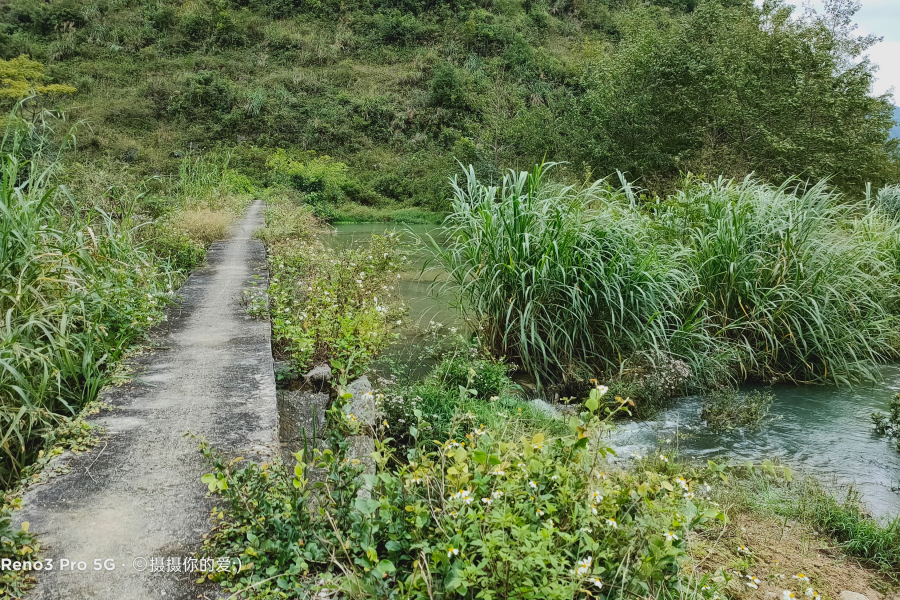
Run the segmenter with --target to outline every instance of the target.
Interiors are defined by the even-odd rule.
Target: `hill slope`
[[[271,172],[266,163],[276,148],[289,149],[298,166],[312,159],[307,150],[334,157],[322,160],[340,171],[330,193],[313,201],[369,207],[356,215],[364,218],[409,205],[442,210],[448,178],[459,160],[490,176],[508,167],[525,168],[541,160],[568,161],[566,176],[574,181],[622,172],[654,191],[664,191],[684,171],[739,177],[751,171],[777,181],[795,173],[814,178],[827,176],[847,190],[897,177],[896,147],[886,146],[892,106],[868,97],[868,72],[847,72],[835,83],[836,42],[825,29],[793,20],[787,8],[758,9],[743,0],[704,1],[655,0],[652,6],[617,0],[569,1],[428,2],[261,0],[126,0],[24,0],[4,6],[0,15],[0,55],[8,59],[24,53],[47,64],[52,80],[78,88],[72,100],[45,100],[45,106],[65,108],[71,121],[86,120],[79,142],[87,162],[80,179],[100,179],[121,189],[158,192],[159,181],[145,178],[177,173],[182,156],[220,146],[233,152],[230,164],[265,184]]]

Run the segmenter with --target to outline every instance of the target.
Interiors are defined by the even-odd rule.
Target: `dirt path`
[[[250,236],[263,222],[263,204],[257,201],[233,228],[230,239],[214,244],[207,255],[207,264],[194,272],[180,291],[184,303],[170,312],[167,327],[158,338],[159,349],[136,360],[137,376],[128,386],[106,390],[100,399],[116,407],[97,418],[106,424],[108,435],[94,450],[77,457],[65,454],[59,459],[71,464],[71,473],[27,491],[19,521],[29,521],[43,544],[43,557],[53,559],[54,570],[35,573],[39,582],[29,598],[72,600],[132,600],[211,597],[210,588],[199,589],[192,583],[200,574],[174,570],[173,558],[181,564],[199,547],[201,536],[210,529],[210,500],[200,478],[206,471],[195,440],[184,437],[187,430],[204,436],[218,447],[237,452],[267,456],[277,451],[275,387],[268,321],[250,320],[240,302],[243,288],[267,283],[264,246]],[[113,559],[114,570],[95,570],[95,560]],[[74,562],[74,569],[59,570],[62,558]],[[163,572],[153,572],[154,559],[162,559]],[[146,560],[146,570],[137,571],[142,559]],[[80,572],[78,561],[84,561],[86,569]]]

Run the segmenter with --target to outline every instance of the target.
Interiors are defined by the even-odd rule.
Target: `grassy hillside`
[[[259,0],[23,0],[4,5],[0,14],[0,56],[8,60],[24,54],[45,64],[51,81],[76,87],[75,95],[42,98],[41,106],[66,110],[70,122],[81,121],[77,181],[91,178],[122,193],[129,190],[165,196],[165,179],[177,173],[184,158],[216,148],[229,149],[230,165],[262,184],[271,183],[270,157],[277,148],[286,149],[296,165],[287,182],[304,194],[321,192],[302,168],[314,155],[341,171],[330,192],[308,198],[323,218],[384,218],[392,212],[412,221],[424,215],[403,208],[446,209],[447,176],[457,170],[457,159],[491,178],[508,167],[527,168],[543,159],[569,162],[561,176],[578,181],[621,172],[654,192],[668,191],[682,172],[734,176],[754,172],[777,182],[789,176],[830,177],[836,185],[859,194],[867,180],[879,185],[897,178],[897,145],[888,141],[893,106],[886,99],[867,96],[871,75],[866,65],[846,68],[847,60],[865,50],[865,41],[836,37],[825,21],[802,21],[778,4],[760,10],[741,0],[655,0],[652,5],[624,0],[513,0],[470,2]]]

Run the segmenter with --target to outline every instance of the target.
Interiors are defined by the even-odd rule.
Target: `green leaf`
[[[784,467],[783,468],[783,473],[784,479],[788,482],[792,482],[792,473],[791,469],[786,466]]]
[[[362,498],[357,498],[355,501],[354,506],[356,510],[365,515],[370,515],[374,513],[380,505],[380,502],[373,500],[369,500]]]

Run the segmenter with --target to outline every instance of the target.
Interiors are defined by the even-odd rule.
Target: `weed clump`
[[[701,413],[701,418],[706,421],[708,427],[715,429],[732,429],[736,427],[758,427],[767,416],[774,398],[774,394],[770,392],[757,390],[744,394],[735,389],[727,388],[710,394],[704,397]]]
[[[898,450],[900,450],[900,394],[896,394],[890,403],[888,414],[877,412],[871,414],[874,429],[877,433],[889,436],[892,439],[896,438],[895,443]]]
[[[204,479],[226,501],[228,514],[209,539],[205,553],[237,555],[248,568],[238,574],[212,574],[228,591],[299,591],[310,588],[306,574],[311,572],[330,589],[371,598],[474,597],[480,590],[496,590],[500,597],[519,597],[519,590],[528,589],[535,598],[566,600],[615,588],[639,595],[650,589],[676,596],[690,589],[698,598],[713,597],[705,578],[693,578],[688,568],[687,539],[695,529],[725,516],[705,498],[703,482],[648,464],[645,469],[619,470],[605,461],[610,452],[597,435],[611,415],[599,419],[601,391],[594,390],[584,413],[572,420],[572,431],[556,438],[540,433],[519,438],[481,427],[470,432],[465,442],[431,440],[422,433],[426,418],[419,410],[407,428],[414,443],[403,452],[386,442],[377,444],[375,475],[359,477],[362,468],[347,460],[348,436],[358,434],[359,424],[339,408],[350,396],[345,394],[329,413],[330,435],[329,447],[310,455],[296,454],[297,464],[291,471],[280,463],[238,467],[205,445],[201,447],[215,470]],[[311,484],[309,472],[312,465],[328,474],[321,483]],[[363,484],[372,486],[365,496],[358,495]],[[309,508],[315,496],[317,509]]]

